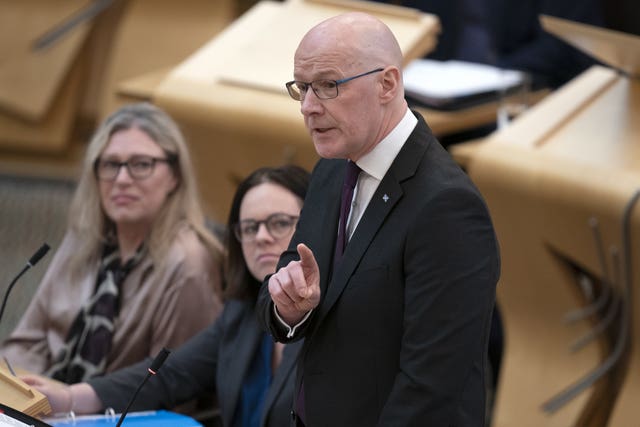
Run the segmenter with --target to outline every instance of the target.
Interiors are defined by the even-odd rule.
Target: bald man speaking
[[[325,20],[306,33],[295,52],[293,81],[286,84],[290,96],[297,101],[320,160],[314,169],[309,192],[289,249],[282,255],[277,272],[266,279],[261,290],[257,312],[265,328],[281,343],[305,338],[299,362],[292,425],[314,427],[414,426],[418,427],[483,426],[485,406],[485,369],[489,329],[500,267],[498,247],[489,214],[481,195],[432,134],[422,117],[408,108],[404,97],[401,50],[391,30],[379,20],[364,13],[349,13]]]

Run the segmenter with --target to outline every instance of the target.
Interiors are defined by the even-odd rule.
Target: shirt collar
[[[390,167],[393,161],[414,129],[418,121],[408,107],[404,116],[401,120],[388,135],[384,138],[368,153],[359,159],[356,163],[363,171],[380,181],[384,176]]]

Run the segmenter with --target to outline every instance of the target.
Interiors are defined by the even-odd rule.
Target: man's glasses
[[[314,82],[291,81],[286,83],[286,87],[289,94],[295,101],[303,101],[310,87],[313,91],[318,99],[332,99],[338,97],[338,86],[349,81],[375,73],[383,71],[385,68],[378,68],[373,70],[354,76],[337,80],[322,79],[313,81]]]
[[[151,176],[155,168],[156,163],[161,162],[172,164],[177,160],[175,156],[167,158],[161,158],[149,156],[134,156],[126,161],[122,162],[110,159],[97,159],[94,164],[94,173],[99,180],[108,181],[114,181],[118,175],[122,166],[126,167],[130,177],[136,180],[141,180]]]
[[[255,240],[261,224],[264,224],[269,234],[275,239],[280,239],[289,235],[297,222],[298,216],[294,216],[282,213],[274,213],[265,219],[260,221],[252,220],[243,220],[236,224],[233,229],[235,235],[238,241],[245,243],[251,242]]]

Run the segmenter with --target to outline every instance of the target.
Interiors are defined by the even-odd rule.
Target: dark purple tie
[[[334,266],[339,262],[344,252],[348,239],[347,223],[352,204],[354,190],[361,170],[354,161],[348,161],[346,168],[346,172],[342,190],[338,235],[335,248],[334,261]]]
[[[361,169],[357,166],[355,162],[348,161],[346,167],[346,173],[342,189],[340,213],[339,226],[334,256],[334,267],[338,263],[342,256],[348,240],[347,233],[347,223],[352,204],[353,194]],[[305,425],[305,421],[306,415],[304,399],[304,381],[302,381],[301,386],[298,392],[295,407],[297,416],[299,420],[298,425]]]

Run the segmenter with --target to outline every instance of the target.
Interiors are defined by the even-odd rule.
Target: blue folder
[[[140,427],[145,426],[193,427],[202,427],[202,425],[188,416],[163,410],[153,411],[133,412],[128,414],[122,423],[122,427],[136,426]],[[44,420],[54,427],[66,427],[70,426],[87,427],[97,427],[116,426],[120,413],[115,416],[104,415],[82,416],[76,416],[74,420],[70,418],[55,418]]]

